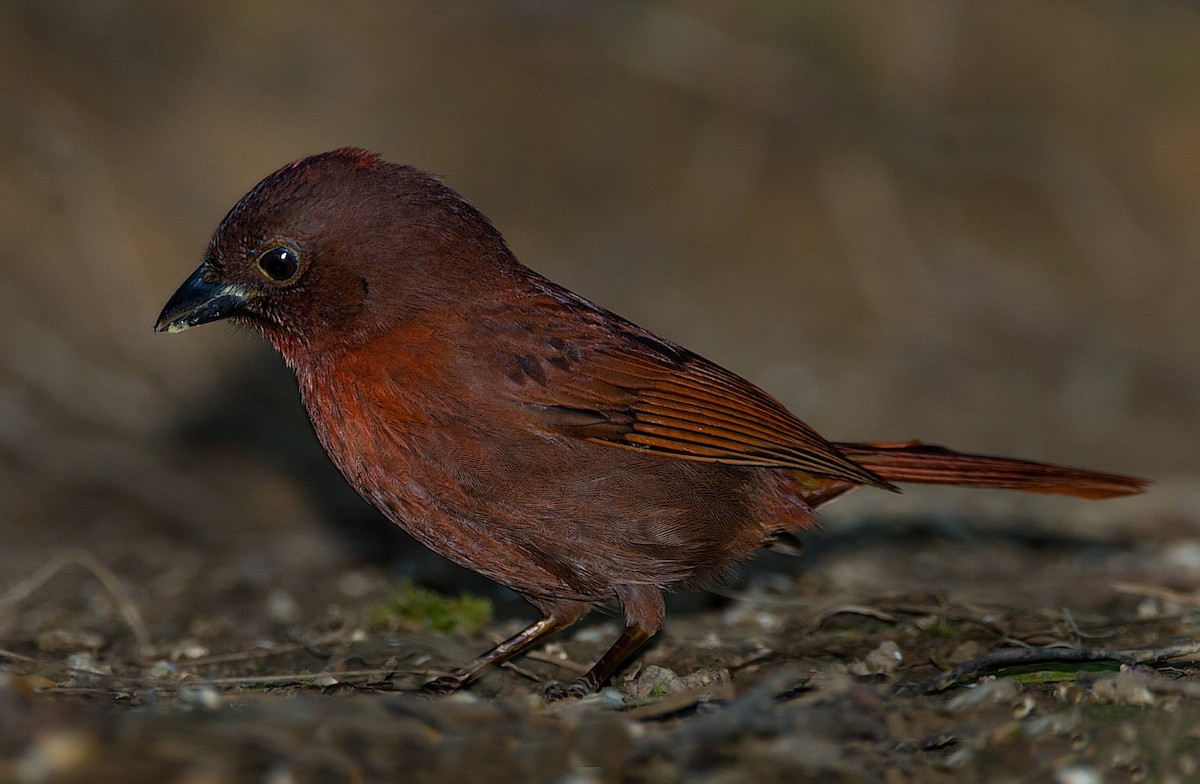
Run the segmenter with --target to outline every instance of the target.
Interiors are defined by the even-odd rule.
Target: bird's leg
[[[582,697],[593,692],[612,675],[614,671],[639,648],[652,637],[654,633],[638,626],[626,626],[617,640],[588,672],[568,685],[565,690],[552,688],[547,690],[546,697],[553,699],[568,697]]]
[[[596,690],[635,652],[660,630],[665,616],[665,608],[661,592],[655,586],[618,586],[616,590],[624,612],[626,625],[618,639],[587,672],[564,689],[552,687],[544,695],[549,699],[560,699],[567,696],[582,697]]]
[[[575,602],[563,602],[550,605],[538,602],[545,616],[475,659],[466,665],[426,683],[420,690],[425,696],[437,696],[449,694],[471,683],[492,667],[503,663],[520,654],[547,637],[576,623],[590,609],[587,604]]]

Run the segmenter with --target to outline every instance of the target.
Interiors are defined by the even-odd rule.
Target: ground
[[[999,516],[984,522],[920,514],[855,516],[806,537],[803,555],[760,557],[729,585],[673,600],[666,631],[603,691],[587,699],[545,703],[540,697],[546,682],[570,679],[600,655],[618,632],[616,618],[600,615],[450,699],[427,700],[414,692],[422,682],[483,650],[533,617],[510,597],[490,591],[496,613],[478,596],[439,595],[395,578],[393,572],[323,545],[318,531],[307,556],[303,537],[248,559],[194,551],[139,573],[78,551],[58,551],[10,587],[0,606],[0,782],[591,781],[990,781],[1190,781],[1200,774],[1200,683],[1193,670],[1197,626],[1196,547],[1168,517],[1132,500],[1107,506],[1110,523],[1088,526]],[[998,652],[1027,657],[1015,666],[989,666],[978,658]],[[971,661],[960,677],[931,680]]]

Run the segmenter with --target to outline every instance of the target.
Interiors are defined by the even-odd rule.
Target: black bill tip
[[[248,296],[242,288],[236,285],[211,281],[205,278],[212,272],[203,264],[185,281],[166,303],[155,325],[155,332],[175,333],[197,325],[226,318],[242,310],[248,301]]]

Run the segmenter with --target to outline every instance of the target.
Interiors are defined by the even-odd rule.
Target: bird
[[[297,160],[267,176],[238,201],[219,224],[198,267],[166,302],[154,330],[169,333],[224,319],[261,333],[293,371],[316,436],[350,485],[385,516],[433,551],[521,594],[540,614],[537,620],[477,658],[424,684],[422,692],[434,696],[455,692],[601,607],[618,610],[624,624],[616,640],[585,674],[565,686],[550,685],[549,697],[582,696],[599,688],[664,625],[664,592],[718,582],[761,548],[790,549],[798,532],[816,527],[816,508],[861,486],[893,491],[900,482],[974,486],[1106,498],[1142,492],[1147,480],[1015,459],[963,453],[919,442],[831,443],[752,382],[583,298],[521,264],[490,220],[436,176],[348,146]]]

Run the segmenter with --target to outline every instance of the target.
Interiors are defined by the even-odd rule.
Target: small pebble
[[[212,687],[183,688],[178,695],[181,702],[208,710],[215,710],[221,707],[222,701],[220,696]]]
[[[1101,784],[1102,780],[1096,770],[1088,766],[1076,765],[1062,769],[1056,776],[1056,781],[1060,784]]]

